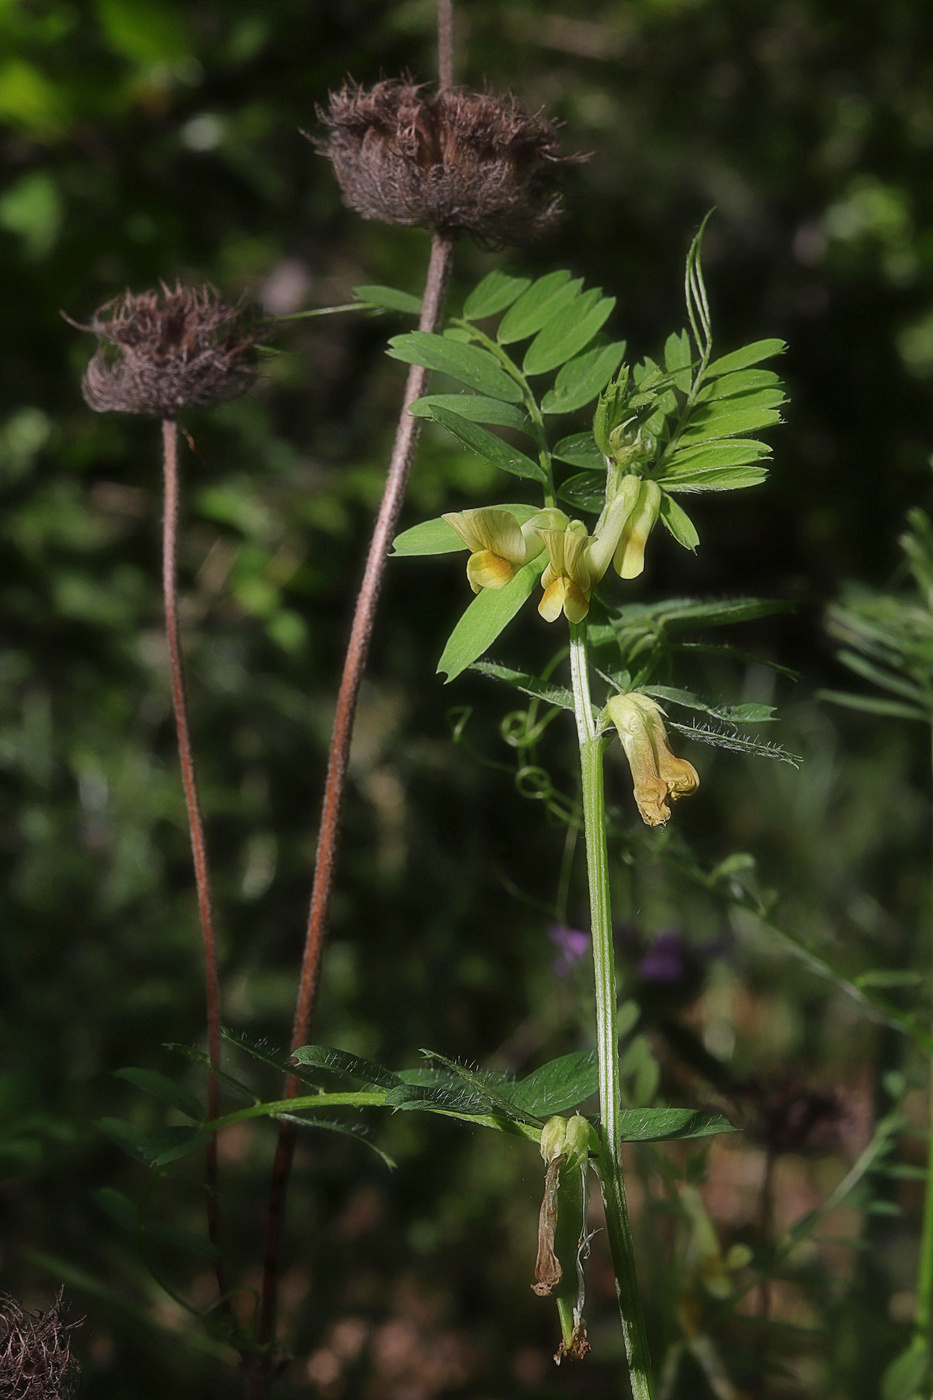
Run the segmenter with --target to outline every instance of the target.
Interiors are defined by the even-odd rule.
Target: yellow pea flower
[[[592,592],[608,568],[638,496],[639,479],[630,475],[623,480],[618,492],[607,504],[591,537],[581,521],[573,521],[561,528],[537,528],[548,552],[548,563],[542,576],[544,594],[539,604],[539,613],[548,621],[554,621],[563,612],[571,623],[581,622],[587,615]]]
[[[688,761],[677,758],[670,749],[660,706],[649,697],[639,692],[612,697],[607,703],[606,710],[620,737],[632,773],[636,803],[643,821],[650,826],[665,825],[670,818],[670,803],[696,791],[699,785],[698,773]]]
[[[567,516],[555,508],[538,512],[522,526],[512,513],[502,508],[486,507],[446,514],[442,517],[459,535],[471,553],[467,565],[467,576],[474,594],[485,588],[500,588],[506,585],[523,565],[538,555],[545,545],[537,530],[538,526],[566,526]]]
[[[637,498],[620,535],[613,559],[614,568],[621,578],[630,579],[638,576],[643,572],[645,548],[648,538],[659,516],[661,501],[661,489],[655,481],[643,480],[639,484]]]

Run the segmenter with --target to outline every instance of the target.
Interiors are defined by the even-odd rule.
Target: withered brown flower
[[[28,1312],[10,1295],[0,1293],[0,1400],[66,1400],[76,1389],[78,1367],[70,1353],[70,1333],[81,1322],[67,1322],[62,1292],[46,1312]]]
[[[317,149],[331,160],[346,203],[365,218],[406,225],[421,225],[446,234],[465,229],[485,244],[519,244],[548,228],[559,215],[560,201],[551,188],[554,166],[568,158],[560,156],[556,128],[540,114],[529,114],[512,94],[474,93],[450,87],[429,95],[424,86],[407,79],[383,80],[367,90],[351,83],[331,95],[328,109],[317,109],[320,120],[330,129],[327,138],[313,140]]]
[[[83,398],[94,411],[123,411],[173,419],[181,408],[192,406],[212,406],[236,398],[249,388],[257,377],[256,348],[263,336],[256,327],[243,324],[242,307],[228,304],[212,286],[187,287],[178,282],[173,289],[162,283],[159,290],[134,295],[129,292],[100,306],[89,325],[77,327],[97,335],[102,343],[88,365],[82,381]]]

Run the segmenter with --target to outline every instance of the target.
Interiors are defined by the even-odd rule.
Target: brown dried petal
[[[254,327],[242,326],[242,307],[229,305],[209,284],[195,289],[176,284],[173,290],[162,283],[160,290],[115,298],[98,309],[89,325],[78,327],[95,333],[102,342],[86,370],[81,386],[87,404],[96,411],[119,411],[173,418],[183,407],[216,405],[240,396],[257,378],[256,347],[263,335]]]
[[[467,230],[483,243],[498,245],[522,242],[549,227],[558,217],[560,201],[551,188],[553,168],[561,159],[555,127],[539,114],[529,115],[514,96],[446,89],[431,96],[409,80],[385,80],[366,90],[351,83],[331,96],[328,108],[317,113],[329,130],[328,136],[313,143],[331,160],[347,204],[366,218],[404,225],[423,225],[444,233]]]
[[[548,1296],[562,1279],[562,1267],[554,1251],[555,1237],[558,1218],[558,1193],[560,1170],[568,1158],[564,1152],[547,1163],[544,1194],[539,1214],[538,1237],[538,1250],[535,1268],[536,1283],[531,1286],[538,1296]]]
[[[70,1332],[81,1322],[67,1323],[62,1292],[45,1313],[32,1313],[24,1310],[11,1295],[0,1294],[0,1400],[65,1400],[74,1393],[77,1381],[77,1366],[70,1354]]]

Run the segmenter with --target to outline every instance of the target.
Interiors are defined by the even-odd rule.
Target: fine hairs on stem
[[[163,590],[173,706],[180,764],[191,844],[204,956],[209,1057],[213,1072],[220,1068],[221,997],[208,858],[189,729],[177,610],[176,567],[179,503],[178,429],[175,419],[165,418],[162,422],[164,461]],[[217,1187],[217,1138],[212,1133],[206,1149],[206,1178],[209,1239],[217,1248],[219,1231]],[[208,1083],[208,1119],[215,1120],[219,1110],[219,1084],[216,1073],[211,1072]],[[219,1252],[216,1265],[217,1282],[221,1297],[226,1294]]]

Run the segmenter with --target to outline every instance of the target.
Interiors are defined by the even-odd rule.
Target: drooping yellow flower
[[[688,761],[677,758],[670,749],[661,708],[654,700],[638,691],[612,697],[607,703],[606,710],[620,737],[633,777],[635,799],[642,819],[649,826],[665,825],[670,818],[670,803],[696,791],[699,785],[698,773]]]
[[[638,486],[637,498],[622,530],[613,558],[614,567],[619,576],[626,579],[631,579],[640,575],[644,567],[644,558],[647,541],[659,515],[662,496],[661,489],[655,481],[641,480]]]
[[[566,525],[567,519],[563,512],[551,509],[537,512],[523,526],[510,511],[501,508],[487,507],[446,514],[442,517],[459,535],[471,553],[467,565],[467,576],[474,594],[485,588],[500,588],[506,585],[523,565],[541,553],[544,544],[537,531],[537,526]]]
[[[581,521],[573,521],[561,528],[537,528],[548,552],[548,563],[542,576],[544,594],[539,604],[539,613],[548,621],[554,621],[563,612],[570,622],[579,623],[587,616],[592,592],[608,568],[638,495],[639,479],[631,476],[624,479],[619,491],[607,504],[591,537]]]
[[[588,559],[588,549],[594,538],[589,536],[582,522],[573,521],[564,529],[543,529],[538,532],[547,550],[549,561],[542,576],[543,594],[537,611],[548,621],[554,621],[563,612],[571,623],[578,623],[587,616],[592,589],[598,580]]]

